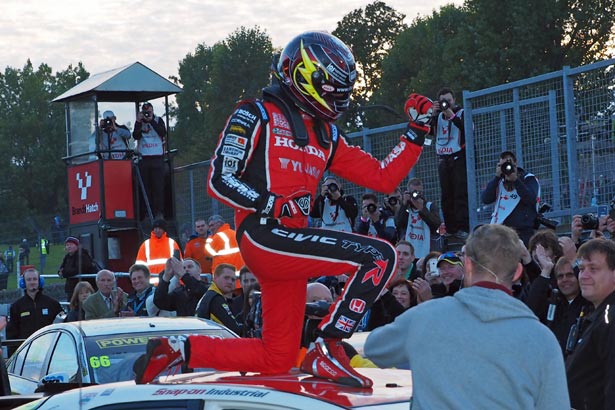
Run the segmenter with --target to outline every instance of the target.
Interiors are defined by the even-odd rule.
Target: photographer
[[[612,204],[611,209],[608,215],[598,217],[595,215],[590,213],[582,215],[574,215],[571,224],[571,239],[577,249],[581,246],[584,241],[582,239],[583,235],[583,231],[591,231],[589,235],[588,239],[601,238],[605,236],[604,232],[609,232],[611,240],[615,238],[615,211]]]
[[[310,214],[311,218],[321,218],[323,228],[346,232],[352,232],[358,212],[356,200],[354,197],[345,195],[343,190],[334,176],[327,176],[323,181],[321,188],[321,192],[316,198]]]
[[[385,196],[383,206],[384,209],[388,211],[396,217],[402,207],[402,193],[400,188],[398,187],[391,193]]]
[[[427,255],[431,250],[435,250],[432,239],[441,223],[438,206],[430,201],[426,201],[423,192],[423,186],[421,180],[417,178],[413,178],[408,183],[407,190],[403,195],[401,210],[396,215],[396,225],[398,229],[398,239],[404,239],[412,244],[414,248],[416,257],[421,258]]]
[[[438,168],[439,179],[441,190],[441,205],[447,233],[462,239],[466,239],[469,231],[469,221],[466,166],[464,120],[464,110],[460,107],[456,106],[454,92],[448,88],[443,88],[438,93],[438,100],[434,101],[433,110],[434,116],[430,133],[436,138],[436,153],[439,159]]]
[[[146,102],[142,105],[140,113],[138,112],[133,133],[134,139],[138,141],[137,147],[137,151],[142,155],[138,165],[148,199],[151,206],[154,217],[158,219],[164,217],[164,177],[165,173],[164,168],[164,147],[167,130],[164,121],[159,117],[154,114],[152,103]]]
[[[362,196],[362,202],[361,215],[356,225],[356,233],[384,239],[394,244],[397,232],[393,215],[387,210],[378,208],[378,200],[375,194],[371,193],[367,193]]]
[[[101,137],[99,146],[101,151],[103,151],[102,158],[107,159],[123,159],[127,157],[127,152],[103,152],[106,151],[127,151],[129,147],[129,140],[131,136],[130,130],[126,126],[117,124],[115,115],[112,111],[108,110],[103,113],[103,117],[99,123],[99,128],[101,131]]]
[[[517,166],[517,160],[515,154],[510,151],[505,151],[500,154],[500,158],[496,167],[495,176],[487,185],[481,196],[482,202],[486,204],[496,203],[490,223],[506,225],[516,230],[526,247],[535,231],[535,222],[538,215],[537,208],[538,199],[540,195],[540,186],[536,177]]]

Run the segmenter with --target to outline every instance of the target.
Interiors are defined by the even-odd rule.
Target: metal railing
[[[493,176],[500,151],[507,150],[515,151],[520,166],[536,175],[541,185],[541,201],[551,203],[552,209],[546,217],[558,219],[564,228],[572,215],[590,212],[604,214],[615,191],[615,60],[609,60],[577,68],[566,67],[562,70],[482,90],[463,92],[466,138],[469,205],[471,227],[489,221],[493,206],[480,203],[480,192]],[[206,218],[213,214],[219,214],[232,223],[232,210],[206,195],[206,182],[209,160],[176,169],[176,199],[177,219],[183,241],[192,233],[195,217]],[[358,145],[379,159],[384,158],[397,142],[406,125],[401,123],[374,129],[365,128],[347,136],[351,144]],[[440,194],[435,147],[426,145],[419,161],[408,176],[422,178],[426,200],[440,202]],[[366,189],[341,180],[345,192],[359,199]]]

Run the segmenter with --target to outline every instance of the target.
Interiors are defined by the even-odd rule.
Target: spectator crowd
[[[539,408],[563,408],[569,398],[571,407],[581,409],[615,409],[615,307],[615,252],[615,221],[609,215],[600,217],[596,229],[586,230],[580,214],[573,217],[569,236],[559,236],[550,228],[538,229],[536,205],[540,197],[540,186],[534,175],[518,166],[514,152],[502,151],[493,177],[481,194],[482,202],[496,204],[490,224],[472,228],[468,227],[467,193],[457,191],[460,185],[465,187],[465,141],[463,135],[463,110],[456,106],[452,90],[442,89],[436,105],[434,134],[437,140],[442,197],[439,205],[425,194],[422,180],[413,178],[381,199],[371,191],[357,199],[344,193],[343,180],[333,175],[326,175],[309,214],[313,222],[319,219],[321,229],[356,233],[386,240],[394,247],[398,257],[395,273],[359,324],[358,331],[373,331],[363,358],[347,344],[343,346],[353,366],[410,367],[416,377],[414,386],[418,401],[428,407],[439,400],[429,380],[441,380],[449,350],[460,360],[449,361],[452,371],[442,382],[452,387],[456,368],[469,373],[473,358],[489,372],[489,361],[515,360],[513,354],[495,344],[501,336],[520,344],[527,340],[519,336],[524,331],[545,342],[529,355],[541,354],[541,361],[525,364],[548,368],[555,385],[544,387],[559,397]],[[194,234],[183,248],[167,234],[166,221],[156,219],[150,237],[143,242],[129,271],[130,290],[117,285],[115,272],[97,267],[76,236],[65,239],[66,255],[57,273],[65,280],[66,297],[69,304],[65,322],[127,316],[196,316],[217,321],[244,338],[260,338],[263,325],[260,283],[241,257],[235,231],[219,214],[195,220]],[[54,321],[62,309],[58,301],[44,294],[44,283],[38,270],[29,268],[24,273],[20,284],[25,294],[11,305],[6,332],[8,338],[24,338]],[[352,278],[341,276],[316,276],[309,281],[302,339],[297,351],[304,351],[316,339],[315,328]],[[29,251],[23,246],[17,255],[12,249],[0,257],[0,272],[12,271],[15,258],[27,265]],[[446,235],[461,240],[459,249],[447,249],[440,240],[442,219],[446,226]],[[474,338],[464,337],[471,331],[482,336],[486,356],[472,355]],[[497,386],[493,389],[512,402],[517,400],[508,388]],[[473,389],[458,393],[458,400],[470,399]],[[81,280],[80,274],[95,274],[95,280]],[[458,330],[464,342],[452,340]],[[483,323],[494,322],[492,332]],[[523,353],[529,349],[528,345],[517,348]],[[471,315],[480,316],[478,325]],[[515,388],[524,389],[525,380]],[[556,386],[558,378],[566,385]],[[492,290],[500,292],[493,298]]]

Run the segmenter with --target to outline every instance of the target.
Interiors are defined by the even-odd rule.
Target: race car
[[[53,324],[40,329],[24,341],[6,363],[12,394],[33,394],[37,389],[44,390],[44,385],[53,385],[56,390],[63,383],[74,385],[102,384],[121,381],[134,380],[132,368],[134,361],[144,352],[148,339],[156,337],[187,334],[199,334],[225,338],[234,338],[239,336],[223,326],[210,320],[193,317],[126,317],[120,318],[90,320],[86,321]],[[173,374],[181,369],[173,368],[168,371]]]
[[[373,387],[368,389],[352,388],[296,372],[278,376],[242,375],[238,373],[205,372],[162,377],[156,383],[137,385],[133,382],[125,382],[80,388],[40,399],[17,408],[22,409],[133,409],[170,409],[213,410],[281,409],[290,410],[307,409],[316,410],[351,409],[362,409],[407,410],[410,406],[412,391],[411,373],[407,370],[363,368],[362,372],[374,381]]]

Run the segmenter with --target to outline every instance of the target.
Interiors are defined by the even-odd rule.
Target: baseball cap
[[[115,114],[110,110],[108,110],[103,113],[103,119],[108,118],[115,117]]]
[[[446,252],[439,256],[437,262],[437,266],[440,266],[441,262],[446,262],[453,265],[461,265],[463,264],[461,260],[457,254],[453,252]]]

